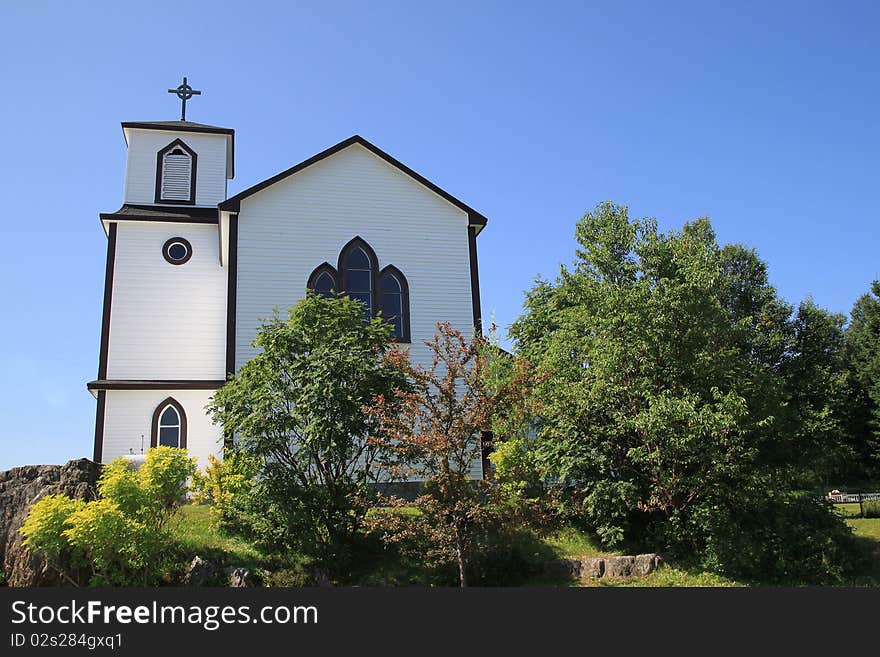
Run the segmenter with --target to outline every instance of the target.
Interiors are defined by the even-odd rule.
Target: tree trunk
[[[465,562],[462,548],[460,542],[456,548],[457,559],[458,563],[460,580],[460,586],[463,588],[468,586],[465,566]]]

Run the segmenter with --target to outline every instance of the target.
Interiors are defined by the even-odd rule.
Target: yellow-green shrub
[[[20,531],[25,537],[23,543],[30,550],[42,553],[51,563],[56,564],[68,555],[71,548],[66,536],[63,535],[66,521],[76,512],[82,509],[85,505],[84,501],[67,497],[67,495],[47,495],[31,506],[27,517]]]
[[[150,448],[140,469],[134,471],[126,459],[117,459],[105,466],[98,484],[101,499],[87,503],[61,495],[49,496],[32,505],[21,531],[25,538],[24,543],[30,550],[41,553],[70,580],[88,581],[95,585],[147,585],[156,581],[167,537],[163,529],[164,523],[185,498],[187,480],[195,471],[196,460],[187,456],[186,450],[166,447]],[[91,571],[91,577],[82,577],[77,566],[87,566]]]
[[[222,462],[213,456],[209,456],[209,464],[204,472],[198,471],[193,477],[193,500],[199,503],[210,504],[210,513],[222,529],[233,530],[240,528],[243,521],[236,509],[236,501],[240,501],[251,492],[253,480],[258,470],[257,461],[235,452],[228,452]]]
[[[130,462],[121,456],[105,466],[98,484],[101,495],[117,504],[121,511],[129,517],[138,519],[157,529],[161,527],[185,499],[186,481],[196,472],[196,459],[188,456],[186,450],[162,446],[148,449],[144,462],[138,470],[132,469]]]

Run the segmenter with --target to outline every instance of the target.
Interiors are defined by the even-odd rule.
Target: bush
[[[93,585],[147,585],[155,580],[157,574],[153,568],[160,556],[165,537],[157,529],[126,516],[115,502],[106,499],[91,502],[72,514],[65,523],[66,529],[62,532],[76,554],[81,554],[94,570],[89,583]]]
[[[713,572],[735,579],[755,582],[785,584],[838,584],[860,567],[863,556],[849,528],[828,504],[808,494],[776,493],[764,491],[763,495],[740,499],[709,499],[695,508],[686,521],[676,515],[666,526],[665,538],[674,551],[681,555],[699,554],[700,565]]]
[[[185,450],[163,446],[148,449],[144,463],[135,471],[129,461],[120,457],[105,466],[98,483],[99,491],[102,497],[112,500],[127,517],[135,518],[157,529],[161,528],[178,507],[185,500],[186,480],[196,472],[196,459],[188,457]]]
[[[63,494],[46,496],[32,505],[25,521],[20,531],[25,537],[23,544],[32,551],[40,552],[51,562],[57,562],[65,555],[69,554],[71,546],[63,532],[65,528],[65,524],[72,514],[84,508],[85,504],[82,500],[72,499]]]
[[[184,450],[165,447],[149,449],[144,463],[139,470],[133,470],[125,458],[116,459],[105,466],[98,484],[101,499],[87,503],[61,495],[49,496],[32,505],[21,531],[27,549],[43,554],[49,563],[71,582],[98,585],[146,585],[157,582],[161,563],[169,540],[162,527],[184,497],[186,480],[195,470],[195,459],[189,458]]]
[[[209,464],[204,472],[196,472],[193,478],[193,500],[198,503],[210,504],[210,514],[222,530],[232,533],[243,533],[248,525],[243,500],[252,494],[254,478],[259,470],[259,465],[256,460],[238,452],[231,451],[224,455],[222,462],[213,455],[209,456]]]
[[[880,518],[880,500],[870,500],[862,502],[863,517],[868,518]]]

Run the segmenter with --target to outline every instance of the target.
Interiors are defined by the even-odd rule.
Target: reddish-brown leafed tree
[[[446,554],[457,562],[461,587],[467,585],[467,563],[473,547],[475,532],[488,521],[487,499],[492,495],[486,482],[473,481],[472,473],[480,462],[483,447],[494,429],[506,430],[523,422],[532,411],[530,390],[537,380],[527,362],[503,352],[480,335],[469,340],[446,322],[437,324],[438,332],[426,345],[433,352],[430,366],[415,365],[410,361],[408,351],[392,350],[386,356],[407,378],[410,384],[408,390],[396,389],[394,401],[378,396],[369,411],[379,419],[380,430],[370,440],[381,444],[384,461],[381,465],[393,479],[420,479],[424,481],[423,493],[413,502],[421,513],[419,522],[437,554]],[[493,365],[493,354],[504,360],[503,374]]]

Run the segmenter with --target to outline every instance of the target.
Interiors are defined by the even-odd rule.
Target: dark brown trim
[[[158,204],[185,205],[194,205],[196,200],[197,160],[198,162],[198,154],[179,137],[157,152],[156,163],[155,195],[154,202]],[[161,186],[163,167],[163,156],[171,150],[180,147],[190,155],[192,164],[190,175],[190,198],[187,200],[176,199],[170,200],[163,200],[161,197]]]
[[[128,214],[124,215],[120,215],[109,213],[100,213],[100,219],[105,222],[129,221],[140,222],[158,222],[188,224],[198,224],[217,225],[219,222],[218,218],[186,217],[151,216],[145,215],[141,216]]]
[[[177,266],[187,263],[192,258],[192,246],[190,242],[184,238],[180,237],[172,237],[165,242],[162,248],[162,254],[164,258],[169,264]],[[170,247],[176,243],[183,244],[187,251],[186,255],[183,259],[177,260],[173,259],[170,254]]]
[[[231,214],[229,218],[228,272],[227,285],[227,305],[226,310],[227,320],[226,343],[226,365],[225,372],[228,377],[234,376],[236,369],[235,359],[236,355],[236,319],[237,297],[237,261],[238,239],[238,214]]]
[[[377,286],[378,307],[381,311],[382,285],[381,287],[382,278],[387,274],[393,274],[399,281],[401,288],[401,304],[402,324],[401,322],[402,334],[398,341],[402,343],[411,343],[409,289],[408,282],[405,276],[396,266],[389,264],[380,270]]]
[[[219,388],[225,384],[226,380],[114,380],[100,379],[87,383],[87,388],[94,391],[117,390],[144,390],[161,389],[210,390]]]
[[[172,397],[168,397],[157,406],[152,417],[151,430],[151,438],[150,447],[156,447],[158,444],[158,437],[159,421],[161,413],[169,405],[174,407],[179,416],[180,423],[179,448],[187,448],[187,421],[185,412],[182,405]]]
[[[165,205],[159,207],[152,205],[123,204],[121,208],[113,213],[103,213],[99,214],[101,221],[143,221],[206,224],[217,224],[219,220],[219,213],[216,207],[205,207],[183,206],[172,207]]]
[[[107,375],[111,310],[117,236],[117,223],[111,223],[109,227],[105,271],[103,310],[97,379],[106,379]]]
[[[316,281],[321,274],[326,272],[333,278],[334,284],[334,291],[338,292],[341,289],[340,280],[337,269],[329,263],[325,261],[313,270],[307,281],[307,289],[314,291]]]
[[[179,122],[180,126],[170,122],[122,122],[121,125],[124,130],[128,128],[167,131],[176,131],[198,133],[223,134],[233,136],[236,132],[232,129],[206,125],[200,125],[187,122]]]
[[[302,162],[243,191],[220,203],[219,207],[223,210],[240,211],[240,201],[302,170],[354,144],[360,145],[409,176],[460,209],[468,213],[469,221],[472,225],[485,225],[488,221],[483,215],[453,196],[357,134]]]
[[[469,225],[467,229],[468,235],[471,286],[472,304],[473,320],[475,330],[478,334],[482,332],[481,307],[477,252],[476,235],[477,231],[475,226]]]
[[[94,440],[93,460],[97,463],[101,463],[103,448],[103,439],[105,415],[106,393],[103,389],[97,392],[97,401]]]

